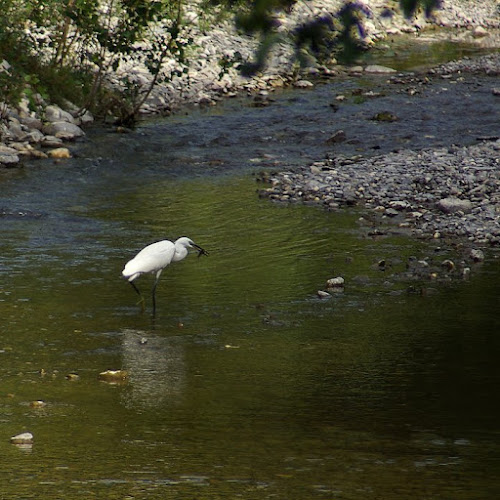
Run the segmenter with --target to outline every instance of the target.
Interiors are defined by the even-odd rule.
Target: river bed
[[[408,271],[410,263],[424,259],[439,267],[443,260],[460,258],[457,247],[412,239],[397,228],[377,237],[359,208],[329,212],[302,205],[278,205],[258,198],[254,173],[309,163],[328,153],[359,154],[460,143],[465,145],[492,133],[498,123],[480,107],[489,96],[485,80],[480,77],[428,85],[415,100],[386,83],[387,78],[364,76],[326,83],[311,90],[277,92],[263,108],[250,98],[229,100],[219,107],[147,122],[129,134],[104,134],[95,128],[84,143],[75,144],[73,161],[30,163],[0,180],[2,247],[0,256],[2,337],[0,345],[1,498],[156,498],[333,499],[495,498],[500,491],[498,421],[499,345],[496,312],[500,295],[497,251],[487,249],[485,261],[473,266],[469,279],[442,272],[434,282]],[[165,271],[157,288],[158,315],[140,312],[133,289],[119,277],[123,264],[148,242],[187,235],[210,252],[208,257],[191,256]],[[316,295],[334,275],[346,278],[344,290],[323,301]],[[368,117],[381,110],[396,110],[406,127],[373,122]],[[119,369],[129,372],[126,382],[111,384],[97,380],[100,372]],[[27,430],[35,436],[32,446],[13,446],[10,437]],[[383,94],[379,98],[361,101],[351,92],[361,88]],[[327,140],[340,128],[349,140],[332,146]],[[147,294],[153,280],[145,276],[136,283]],[[336,111],[332,108],[340,94],[348,97]],[[470,103],[479,111],[461,119]]]

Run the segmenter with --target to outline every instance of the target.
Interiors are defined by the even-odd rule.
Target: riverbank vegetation
[[[182,1],[152,2],[145,0],[74,0],[28,1],[0,0],[0,53],[4,61],[0,75],[0,99],[13,104],[23,96],[28,98],[32,106],[36,105],[37,96],[58,103],[66,99],[76,102],[81,108],[115,112],[118,108],[123,116],[135,114],[148,93],[148,88],[139,93],[137,85],[123,77],[120,92],[113,91],[106,84],[107,75],[126,60],[135,60],[137,64],[144,64],[153,76],[149,90],[160,81],[162,65],[168,55],[181,62],[184,58],[184,48],[191,40],[180,40],[179,35],[182,23]]]
[[[140,108],[155,86],[166,83],[188,71],[189,62],[195,52],[189,50],[197,43],[185,28],[187,24],[203,20],[206,29],[216,22],[221,12],[235,18],[237,27],[246,33],[256,37],[260,43],[251,62],[237,59],[222,62],[222,67],[238,64],[243,74],[252,75],[262,69],[274,44],[282,40],[277,19],[278,13],[290,12],[297,0],[256,0],[249,2],[238,0],[208,0],[200,2],[189,0],[0,0],[0,102],[16,105],[22,98],[27,99],[30,107],[34,109],[43,101],[61,104],[66,100],[77,104],[82,110],[92,110],[96,115],[117,117],[119,121],[126,124],[135,120]],[[335,51],[348,59],[360,48],[359,41],[363,34],[362,21],[364,6],[355,2],[348,2],[338,11],[336,16],[322,16],[299,26],[286,35],[291,37],[298,63],[306,64],[308,58],[327,58]],[[109,85],[108,77],[123,64],[146,67],[151,77],[145,83],[130,79],[126,73],[120,77],[119,85]],[[419,7],[428,12],[438,4],[438,0],[401,0],[400,5],[409,16]]]

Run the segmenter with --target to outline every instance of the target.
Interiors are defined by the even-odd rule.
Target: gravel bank
[[[195,53],[195,62],[186,73],[155,89],[142,110],[146,113],[173,111],[183,104],[207,105],[214,104],[221,98],[242,91],[253,92],[266,89],[271,90],[291,83],[291,58],[294,49],[288,44],[282,43],[275,46],[265,71],[251,79],[242,77],[235,67],[229,68],[221,78],[219,62],[223,58],[231,59],[237,52],[245,59],[252,59],[257,44],[255,40],[236,31],[232,19],[206,32],[199,31],[197,12],[187,12],[187,17],[194,21],[186,28],[185,36],[193,38],[199,48]],[[405,18],[398,7],[398,3],[381,0],[357,1],[363,7],[365,14],[363,25],[365,33],[364,41],[368,46],[392,36],[403,34],[412,34],[424,41],[447,40],[471,43],[481,47],[500,47],[500,13],[497,0],[485,0],[481,2],[466,0],[445,0],[431,18],[427,18],[421,13],[410,19]],[[333,16],[345,2],[344,0],[313,0],[309,2],[297,2],[290,14],[279,16],[280,33],[288,33],[301,23],[322,16]],[[129,76],[135,75],[139,82],[147,82],[150,77],[144,68],[124,65],[121,70]],[[324,67],[311,67],[310,72],[316,74],[326,71]],[[175,61],[168,61],[167,66],[175,65]],[[121,76],[118,71],[116,82]]]
[[[304,202],[321,205],[329,209],[355,205],[366,207],[380,218],[408,229],[416,236],[425,238],[460,237],[479,244],[500,245],[500,127],[497,137],[490,137],[475,145],[464,147],[451,146],[447,148],[403,151],[366,158],[362,157],[345,157],[331,154],[329,158],[292,172],[280,172],[264,180],[271,182],[271,187],[260,191],[260,195],[274,200],[290,202]],[[445,79],[453,75],[481,74],[500,75],[500,53],[487,56],[448,63],[430,70],[429,74]],[[497,97],[500,105],[500,88],[493,87],[491,92]]]
[[[336,157],[315,163],[296,172],[282,172],[268,179],[273,186],[260,191],[261,196],[280,201],[292,202],[305,202],[322,205],[329,209],[357,205],[370,209],[378,216],[411,230],[417,236],[435,238],[453,236],[464,237],[478,243],[500,244],[500,141],[496,140],[467,147],[417,151],[408,150],[370,158],[358,158]]]

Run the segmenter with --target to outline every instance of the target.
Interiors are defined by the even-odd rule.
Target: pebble
[[[30,403],[30,407],[33,408],[39,409],[45,407],[46,405],[46,403],[42,400],[35,400]]]
[[[478,249],[471,249],[470,254],[470,258],[475,262],[480,262],[484,261],[485,258],[484,253],[482,250]]]
[[[332,278],[327,280],[326,286],[328,289],[343,288],[345,284],[345,280],[344,278],[339,276],[339,277]]]
[[[14,436],[10,438],[10,442],[14,444],[20,444],[24,445],[27,444],[32,444],[34,438],[32,433],[28,432],[25,432]]]

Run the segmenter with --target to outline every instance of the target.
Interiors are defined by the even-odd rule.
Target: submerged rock
[[[111,383],[120,383],[126,381],[128,377],[128,372],[124,370],[107,370],[98,374],[98,379],[101,381]]]
[[[346,134],[344,130],[338,130],[325,142],[328,144],[332,144],[344,142],[347,139]]]
[[[386,111],[382,112],[380,112],[375,115],[372,119],[375,121],[386,122],[394,122],[398,120],[398,118],[394,113]]]

